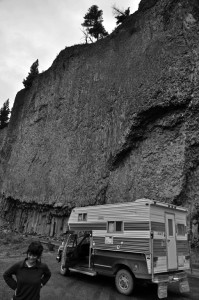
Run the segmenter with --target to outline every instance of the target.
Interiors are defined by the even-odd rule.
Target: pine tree
[[[31,87],[34,79],[35,79],[35,77],[39,74],[38,65],[39,65],[38,58],[32,65],[30,68],[30,72],[29,72],[27,77],[25,77],[27,78],[23,80],[24,87],[27,89]]]
[[[102,15],[103,15],[103,11],[98,9],[98,5],[94,5],[90,7],[84,17],[84,23],[82,23],[82,26],[86,28],[87,35],[84,30],[83,33],[84,33],[86,38],[86,43],[88,40],[88,34],[89,36],[91,41],[93,42],[93,39],[91,38],[95,38],[97,40],[104,37],[108,35],[108,32],[107,32],[102,24],[103,20]]]
[[[3,105],[3,106],[0,110],[0,129],[4,129],[3,128],[8,126],[9,120],[10,109],[9,108],[9,98]]]
[[[124,21],[130,14],[130,7],[127,8],[129,9],[123,10],[125,11],[121,10],[115,6],[111,7],[113,8],[113,14],[114,14],[116,19],[117,19],[116,23],[117,25],[124,22]]]

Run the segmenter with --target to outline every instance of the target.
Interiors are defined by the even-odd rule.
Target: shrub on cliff
[[[82,25],[85,29],[83,32],[85,36],[85,40],[87,44],[89,40],[92,42],[94,37],[97,40],[102,38],[108,35],[108,32],[107,32],[102,24],[103,20],[102,15],[103,15],[103,11],[98,9],[98,5],[94,5],[90,7],[84,17],[84,23],[82,23]]]
[[[39,65],[38,58],[32,65],[30,68],[30,72],[29,72],[27,77],[25,77],[27,78],[23,80],[24,87],[27,89],[31,87],[34,79],[35,79],[35,77],[39,74],[38,65]]]
[[[118,8],[115,5],[111,8],[113,8],[113,13],[117,21],[116,22],[117,25],[119,25],[119,24],[124,22],[126,18],[130,15],[130,7],[127,8],[129,9],[124,10],[124,11]]]
[[[3,105],[3,106],[0,110],[0,129],[2,129],[8,126],[9,120],[10,109],[9,108],[9,98]]]

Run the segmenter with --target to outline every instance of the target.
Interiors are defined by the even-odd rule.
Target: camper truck
[[[180,292],[189,292],[189,286],[186,272],[190,267],[190,255],[186,222],[187,218],[187,211],[185,208],[169,204],[146,199],[140,199],[133,202],[111,204],[73,208],[68,223],[70,231],[64,246],[60,263],[60,273],[65,276],[71,272],[76,272],[92,276],[99,274],[115,277],[115,284],[118,291],[122,294],[128,295],[132,293],[137,281],[144,281],[150,283],[156,283],[158,286],[158,298],[167,298],[168,283],[179,282]]]

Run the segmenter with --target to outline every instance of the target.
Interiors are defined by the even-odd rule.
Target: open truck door
[[[68,266],[71,261],[69,259],[72,255],[77,245],[77,235],[72,233],[70,233],[67,239],[62,252],[61,262],[60,269],[60,273],[63,275],[67,275],[67,273],[69,273]]]
[[[90,233],[86,233],[79,235],[77,233],[74,233],[70,234],[67,240],[63,250],[61,262],[60,273],[63,275],[67,275],[67,273],[71,270],[75,271],[76,267],[79,271],[80,268],[88,268],[90,267],[91,259],[91,253],[90,249],[91,235]]]

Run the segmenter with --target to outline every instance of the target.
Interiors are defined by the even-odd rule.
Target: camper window
[[[185,236],[186,232],[186,226],[183,224],[177,224],[177,234],[180,236]]]
[[[78,221],[87,221],[87,213],[81,213],[79,214],[78,215]]]
[[[108,221],[107,231],[110,233],[115,232],[122,232],[123,230],[123,222],[121,221]]]
[[[173,236],[173,220],[172,219],[168,219],[168,230],[169,236]]]

